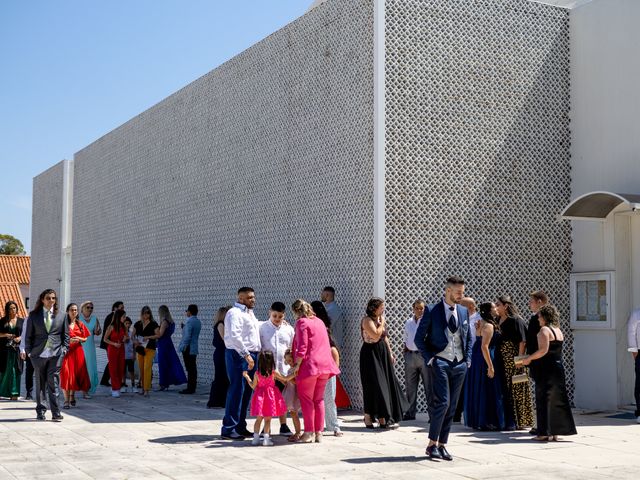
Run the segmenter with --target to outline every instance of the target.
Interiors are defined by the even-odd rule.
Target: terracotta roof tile
[[[28,285],[30,282],[30,256],[22,255],[0,255],[0,282],[16,282],[20,284]]]
[[[11,300],[15,301],[18,306],[18,316],[26,319],[27,313],[18,282],[0,282],[0,308],[1,312],[0,317],[4,315],[4,307],[7,301]]]

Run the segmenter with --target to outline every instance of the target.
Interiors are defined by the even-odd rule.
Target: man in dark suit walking
[[[427,307],[418,326],[415,337],[415,343],[422,355],[429,370],[430,380],[430,396],[428,400],[430,420],[429,439],[426,454],[432,459],[453,460],[446,447],[451,426],[471,355],[472,341],[467,309],[459,304],[464,295],[465,283],[460,276],[452,276],[447,279],[444,297],[439,303]]]
[[[38,420],[45,420],[45,415],[48,405],[52,413],[52,420],[59,422],[64,418],[60,413],[57,396],[59,389],[59,373],[63,358],[69,347],[69,334],[68,325],[64,315],[58,315],[56,292],[50,288],[41,293],[34,308],[29,314],[27,322],[25,349],[34,367],[36,388],[36,411]]]

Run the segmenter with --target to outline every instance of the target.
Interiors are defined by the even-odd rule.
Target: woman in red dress
[[[60,386],[63,391],[64,397],[64,403],[63,408],[68,409],[72,406],[76,406],[75,391],[89,391],[91,384],[84,355],[84,351],[82,345],[90,335],[90,333],[84,324],[78,321],[78,306],[74,303],[67,305],[66,314],[66,320],[69,326],[69,338],[70,336],[69,350],[63,360],[60,373]]]
[[[104,338],[107,345],[108,366],[111,380],[112,397],[120,397],[120,391],[125,371],[125,348],[124,344],[127,333],[124,322],[127,313],[123,310],[117,310],[114,314],[113,319],[108,328],[106,329]]]

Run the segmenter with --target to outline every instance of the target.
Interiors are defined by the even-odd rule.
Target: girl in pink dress
[[[243,374],[250,386],[254,390],[251,402],[250,412],[252,416],[256,416],[252,445],[260,445],[260,427],[264,419],[264,433],[262,442],[263,446],[270,446],[274,444],[270,438],[270,425],[272,417],[278,417],[287,413],[287,408],[286,404],[282,395],[274,383],[276,379],[283,383],[287,382],[293,378],[293,374],[286,377],[275,371],[275,360],[272,351],[264,351],[259,353],[258,358],[258,367],[253,379],[251,379],[246,370]]]

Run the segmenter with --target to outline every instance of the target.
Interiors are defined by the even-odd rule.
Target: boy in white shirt
[[[272,351],[276,362],[276,370],[285,377],[289,371],[289,367],[285,362],[285,352],[292,347],[294,332],[294,328],[285,321],[285,316],[286,306],[281,302],[274,302],[269,311],[269,320],[264,322],[260,322],[259,330],[261,347],[262,351]],[[286,414],[280,417],[280,434],[290,436],[292,433],[286,422]],[[276,380],[277,388],[282,392],[285,385]]]

